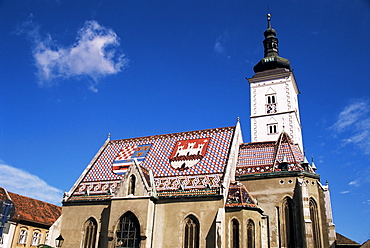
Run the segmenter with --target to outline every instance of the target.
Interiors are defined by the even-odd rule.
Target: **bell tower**
[[[268,27],[264,33],[264,57],[254,67],[255,76],[249,78],[251,99],[251,142],[277,141],[279,136],[284,131],[290,136],[294,143],[298,145],[303,153],[303,147],[301,126],[298,103],[298,98],[299,90],[290,66],[290,61],[279,56],[278,44],[278,40],[276,36],[276,30],[271,27],[271,16],[269,13],[267,16]]]

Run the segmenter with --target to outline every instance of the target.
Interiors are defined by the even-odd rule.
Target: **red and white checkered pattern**
[[[125,160],[130,158],[133,154],[136,149],[137,146],[135,145],[133,146],[124,147],[122,150],[121,148],[121,150],[117,157],[116,157],[115,161],[121,160]]]

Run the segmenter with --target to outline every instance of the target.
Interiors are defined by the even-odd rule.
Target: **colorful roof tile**
[[[298,146],[293,143],[287,133],[283,132],[279,137],[279,138],[276,142],[272,141],[264,142],[254,142],[242,144],[240,147],[238,161],[237,166],[236,175],[243,175],[252,174],[273,172],[278,171],[282,171],[279,165],[283,160],[285,156],[288,164],[288,171],[296,171],[303,170],[301,163],[304,159],[304,157]],[[314,172],[310,167],[310,172]]]
[[[207,184],[213,187],[220,187],[220,182],[222,178],[232,140],[235,127],[219,128],[152,136],[109,141],[105,143],[97,155],[72,189],[70,193],[72,198],[93,195],[106,195],[103,197],[108,197],[110,192],[115,190],[119,184],[127,169],[127,164],[133,163],[133,160],[140,165],[143,170],[152,171],[155,181],[157,191],[167,191],[178,190],[181,184],[185,190],[204,188]],[[147,147],[145,154],[140,152],[141,147]]]
[[[15,206],[15,213],[12,220],[17,222],[22,220],[50,226],[58,219],[61,214],[61,207],[48,203],[38,200],[17,194],[9,192],[7,192],[4,188],[0,187],[0,201],[7,199],[11,200]]]
[[[226,203],[226,207],[233,208],[244,208],[255,209],[257,210],[262,211],[257,204],[257,203],[250,194],[244,185],[240,183],[236,182],[231,182],[230,184],[228,197]]]

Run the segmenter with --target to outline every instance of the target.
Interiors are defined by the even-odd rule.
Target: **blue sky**
[[[304,144],[307,157],[313,156],[322,182],[329,181],[335,222],[337,231],[360,243],[370,238],[370,74],[369,70],[370,2],[363,0],[348,1],[342,0],[222,1],[200,0],[147,1],[143,0],[107,1],[0,0],[0,155],[0,185],[12,192],[59,204],[63,191],[69,190],[111,132],[111,139],[118,139],[234,125],[240,116],[245,143],[250,141],[249,104],[249,86],[245,78],[253,76],[253,67],[263,56],[263,32],[267,27],[266,14],[271,11],[273,28],[278,31],[280,56],[290,59],[301,94],[299,98]]]

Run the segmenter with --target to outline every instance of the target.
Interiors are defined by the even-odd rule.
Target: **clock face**
[[[267,113],[271,114],[269,113],[276,113],[276,104],[268,104],[266,105]]]

